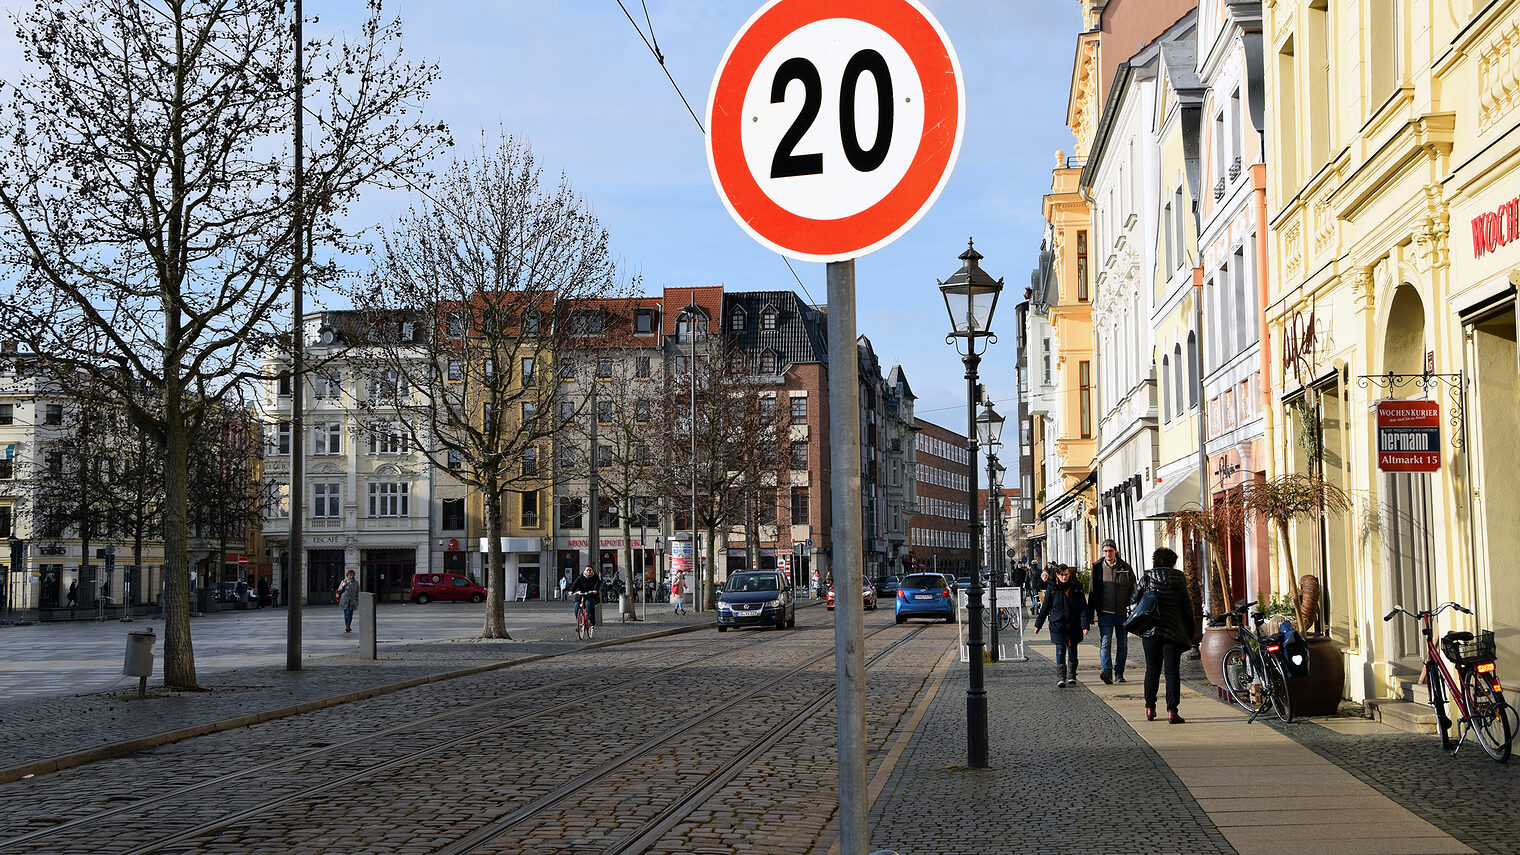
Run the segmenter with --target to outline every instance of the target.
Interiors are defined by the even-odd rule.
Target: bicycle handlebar
[[[1422,620],[1427,617],[1434,618],[1447,609],[1452,608],[1465,614],[1473,615],[1471,610],[1453,601],[1449,601],[1431,610],[1416,612],[1410,612],[1401,605],[1395,605],[1391,611],[1383,618],[1384,622],[1388,622],[1396,615],[1401,613],[1418,620]]]

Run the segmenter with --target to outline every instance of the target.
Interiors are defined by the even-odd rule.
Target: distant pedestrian
[[[671,595],[674,614],[685,614],[684,603],[686,588],[683,576],[678,574],[675,578],[671,586]]]
[[[1116,542],[1111,539],[1103,540],[1101,549],[1102,557],[1091,565],[1091,591],[1089,599],[1089,618],[1095,618],[1100,634],[1100,678],[1106,684],[1116,681],[1122,683],[1126,682],[1124,674],[1127,657],[1127,633],[1123,627],[1136,582],[1135,573],[1129,564],[1119,557]]]
[[[66,605],[71,608],[76,606],[78,597],[78,580],[71,582],[66,595]]]
[[[559,586],[560,590],[560,597],[562,600],[568,598],[568,590],[571,584],[571,574],[568,570],[563,573]]]
[[[337,600],[343,611],[345,627],[345,632],[351,632],[351,625],[353,613],[358,601],[359,585],[353,570],[348,570],[346,577],[340,584],[337,590]]]
[[[1153,553],[1152,568],[1146,571],[1134,592],[1132,604],[1138,602],[1147,589],[1156,591],[1156,608],[1159,620],[1156,626],[1141,636],[1146,662],[1144,686],[1146,720],[1154,720],[1160,676],[1164,668],[1166,679],[1165,699],[1169,722],[1173,724],[1185,723],[1178,711],[1180,696],[1179,663],[1182,652],[1198,642],[1193,621],[1193,607],[1184,574],[1176,568],[1177,553],[1163,546]]]
[[[1052,643],[1056,645],[1056,662],[1058,670],[1058,688],[1077,685],[1077,645],[1088,634],[1090,627],[1087,604],[1079,581],[1073,577],[1071,567],[1063,565],[1057,568],[1054,578],[1047,589],[1036,620],[1035,633],[1039,633],[1043,625],[1049,617]]]

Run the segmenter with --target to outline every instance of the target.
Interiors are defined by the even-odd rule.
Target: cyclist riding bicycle
[[[577,599],[576,609],[580,607],[580,601],[584,601],[588,624],[594,626],[596,618],[596,605],[600,599],[600,581],[592,567],[586,566],[581,576],[569,588],[572,598]],[[577,594],[585,596],[577,598]]]

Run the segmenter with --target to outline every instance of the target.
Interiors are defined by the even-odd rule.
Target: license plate
[[[933,595],[927,594],[918,594],[913,596],[917,600],[929,600],[933,599]]]

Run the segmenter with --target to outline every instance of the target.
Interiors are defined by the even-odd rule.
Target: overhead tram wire
[[[704,137],[708,133],[678,84],[674,79],[665,63],[665,56],[659,48],[645,0],[641,0],[649,31],[647,36],[624,4],[623,0],[615,0],[663,71]],[[815,301],[788,258],[782,254],[781,257],[806,297],[809,305],[817,305]]]

